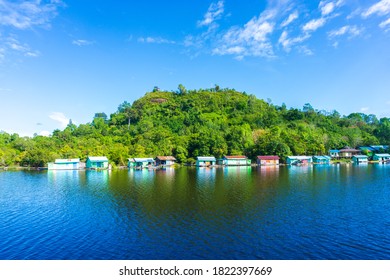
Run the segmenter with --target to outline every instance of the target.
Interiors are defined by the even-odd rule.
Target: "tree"
[[[179,84],[178,87],[178,93],[181,94],[186,94],[187,92],[186,88],[181,84]]]

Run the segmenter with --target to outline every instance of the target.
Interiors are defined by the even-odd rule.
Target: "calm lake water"
[[[0,259],[390,259],[390,164],[274,167],[258,168],[253,167],[205,168],[184,168],[151,171],[147,170],[89,171],[39,171],[25,172],[0,171]]]

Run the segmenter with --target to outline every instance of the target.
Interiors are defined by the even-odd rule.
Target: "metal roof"
[[[280,159],[279,156],[275,156],[270,155],[266,156],[257,156],[258,159],[263,160],[278,160]]]
[[[197,160],[202,161],[216,161],[215,157],[209,156],[207,157],[199,156],[198,155]]]
[[[176,158],[172,156],[157,156],[156,159],[163,161],[168,161],[166,160],[171,161],[176,161]]]
[[[328,156],[313,156],[313,158],[321,160],[329,160],[332,159]]]
[[[57,164],[64,164],[75,163],[79,163],[80,161],[80,159],[78,158],[76,159],[56,159],[55,162]]]
[[[224,156],[224,158],[229,159],[247,159],[247,157],[242,155],[238,155],[236,156]]]
[[[313,157],[309,156],[289,156],[286,158],[292,159],[296,159],[301,160],[310,159]]]
[[[134,161],[137,162],[154,162],[154,159],[152,158],[134,158]]]
[[[88,159],[92,162],[108,162],[108,158],[104,156],[99,156],[95,157],[91,156],[87,158],[88,161]]]

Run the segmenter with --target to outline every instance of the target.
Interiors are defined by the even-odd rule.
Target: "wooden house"
[[[78,158],[74,159],[56,159],[54,163],[52,162],[48,163],[48,170],[75,170],[80,168],[80,159]]]
[[[313,156],[313,163],[320,164],[329,164],[331,159],[331,157],[329,156]]]
[[[100,156],[96,157],[88,156],[86,162],[86,168],[95,169],[105,169],[109,167],[109,163],[108,158],[104,156]]]
[[[203,157],[205,156],[198,156],[196,162],[196,166],[200,167],[204,167],[211,166],[216,164],[216,160],[215,157],[211,156]]]
[[[342,149],[340,149],[339,153],[339,157],[344,158],[351,158],[356,155],[360,155],[361,153],[361,151],[356,149],[351,148],[347,146]]]
[[[245,156],[241,155],[237,156],[224,156],[222,159],[222,164],[228,166],[246,166],[251,165],[251,160],[249,159]]]
[[[386,153],[387,154],[374,154],[373,159],[375,161],[386,162],[390,161],[390,154]]]
[[[144,168],[151,167],[155,165],[155,162],[153,158],[130,158],[128,161],[128,167],[131,168]]]
[[[172,156],[158,156],[155,158],[155,162],[157,166],[170,166],[176,163],[176,158]]]
[[[311,156],[288,156],[286,160],[286,163],[290,165],[303,165],[307,164],[312,163],[313,160]]]
[[[352,157],[352,161],[355,163],[368,163],[368,156],[364,155],[355,155],[353,156]]]
[[[269,165],[279,165],[279,160],[281,159],[277,156],[273,156],[272,155],[268,156],[257,156],[257,164],[260,165],[264,165],[262,166]]]

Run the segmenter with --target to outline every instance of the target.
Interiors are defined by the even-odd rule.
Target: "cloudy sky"
[[[48,134],[57,128],[63,129],[71,118],[75,124],[90,122],[96,112],[114,113],[123,101],[132,102],[157,86],[166,90],[176,90],[179,83],[190,89],[209,88],[216,84],[246,92],[278,105],[285,103],[288,107],[301,108],[307,102],[317,109],[337,110],[344,116],[356,111],[390,118],[390,0],[329,0],[325,1],[283,0],[160,1],[40,0],[0,0],[0,130],[23,135]]]

